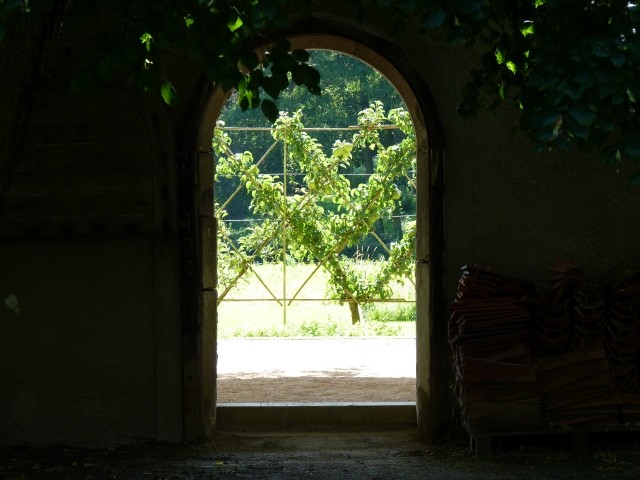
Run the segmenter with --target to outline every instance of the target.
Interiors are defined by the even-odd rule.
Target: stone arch
[[[433,98],[425,80],[399,52],[398,47],[363,31],[361,36],[345,33],[344,28],[334,28],[325,23],[321,25],[300,25],[297,30],[285,33],[293,48],[318,49],[329,49],[352,55],[368,63],[385,75],[396,88],[409,108],[416,131],[418,150],[418,172],[419,184],[417,196],[419,227],[417,238],[417,264],[416,273],[418,281],[417,306],[419,313],[416,329],[417,345],[417,413],[419,428],[429,434],[437,434],[445,429],[448,415],[448,354],[447,350],[443,212],[444,208],[443,182],[444,136]],[[197,233],[200,295],[186,300],[192,302],[200,328],[192,329],[187,325],[185,331],[185,345],[196,345],[201,349],[199,354],[185,348],[185,435],[187,440],[210,433],[215,427],[215,244],[215,221],[212,214],[212,185],[209,181],[197,184],[194,198],[199,220]],[[188,151],[194,155],[196,176],[201,179],[213,178],[210,148],[212,130],[227,97],[227,93],[203,80],[193,102],[194,108],[190,124],[194,133]]]

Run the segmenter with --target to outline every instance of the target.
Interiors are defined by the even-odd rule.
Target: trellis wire
[[[282,226],[283,244],[283,280],[283,298],[278,298],[267,288],[272,296],[268,299],[244,298],[240,299],[228,298],[220,298],[218,303],[223,300],[229,302],[252,302],[275,301],[283,307],[283,324],[287,325],[287,305],[293,302],[324,302],[328,301],[341,302],[337,299],[317,298],[299,298],[298,295],[313,275],[322,265],[323,261],[319,260],[319,264],[312,274],[308,277],[292,298],[287,298],[287,264],[286,260],[287,236],[287,210],[285,201]],[[398,125],[378,125],[374,127],[362,126],[334,127],[306,127],[299,130],[315,132],[330,131],[386,130],[399,130]],[[287,141],[283,142],[284,156],[283,167],[284,171],[280,173],[261,174],[257,176],[268,175],[278,177],[282,176],[284,183],[284,196],[286,200],[287,190],[287,177],[305,175],[300,172],[287,172]],[[359,303],[415,303],[415,300],[399,299],[362,299],[351,297]],[[262,131],[269,132],[273,131],[273,127],[226,127],[215,127],[224,131]],[[278,142],[276,140],[262,156],[257,165],[261,164],[271,152]],[[237,220],[225,220],[226,223],[236,222],[258,222],[262,219],[241,219]],[[372,176],[368,173],[347,173],[342,175],[349,177]],[[377,235],[374,231],[369,231],[383,247],[388,252],[388,247]],[[393,215],[388,218],[415,218],[415,213],[406,215]],[[240,187],[224,202],[224,208],[235,197]],[[251,269],[265,287],[264,281],[255,270]],[[415,170],[409,170],[407,174],[415,174]],[[415,286],[414,279],[408,280]]]

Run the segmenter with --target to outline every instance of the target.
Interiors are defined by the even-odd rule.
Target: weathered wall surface
[[[78,49],[61,44],[37,92],[23,149],[4,195],[0,231],[0,444],[63,444],[83,446],[104,446],[143,440],[182,441],[182,380],[180,291],[176,185],[171,136],[158,103],[142,98],[122,84],[112,83],[95,96],[69,96],[66,81],[77,68]]]
[[[150,439],[182,441],[184,431],[200,432],[216,392],[210,373],[215,353],[212,284],[198,279],[197,251],[183,258],[182,270],[195,276],[187,282],[180,282],[180,240],[197,250],[213,239],[210,218],[204,218],[211,198],[197,183],[197,176],[211,175],[206,145],[191,145],[206,96],[198,67],[175,60],[179,103],[166,113],[152,101],[143,100],[121,85],[112,84],[102,97],[68,98],[62,83],[72,64],[58,63],[38,93],[24,151],[5,194],[0,233],[0,443],[107,445]],[[386,56],[409,81],[422,108],[429,108],[427,125],[445,153],[444,242],[445,270],[430,282],[447,282],[446,302],[452,300],[460,267],[467,264],[491,267],[506,274],[538,279],[555,259],[562,258],[581,264],[594,279],[601,279],[621,262],[637,267],[640,257],[633,234],[640,221],[637,190],[627,186],[625,177],[582,155],[533,154],[523,137],[511,135],[516,116],[507,109],[463,122],[456,112],[460,90],[477,59],[474,52],[451,46],[435,37],[420,36],[408,30],[391,34],[387,19],[373,17],[360,24],[351,13],[326,3],[318,7],[317,16],[300,18],[301,28],[287,33],[332,33],[359,41],[376,51],[384,38]],[[193,239],[179,238],[177,226],[179,196],[193,216],[185,223]],[[192,309],[181,310],[181,287],[202,287],[202,292],[191,292]],[[440,328],[435,340],[426,334],[422,344],[435,341],[446,346],[446,331]],[[19,300],[19,313],[3,303],[11,294]],[[189,173],[178,187],[175,170],[183,167]],[[446,311],[432,321],[445,326]],[[190,370],[183,383],[182,360]],[[204,311],[209,321],[203,327],[199,313]],[[183,392],[190,403],[183,409]]]
[[[496,115],[486,115],[478,121],[487,127],[475,135],[473,141],[473,236],[474,262],[482,266],[490,266],[501,272],[530,279],[548,279],[546,269],[558,260],[570,261],[583,268],[595,283],[602,282],[614,270],[625,268],[637,268],[640,263],[640,253],[634,233],[640,223],[640,190],[627,184],[631,168],[627,164],[619,174],[613,167],[605,167],[595,155],[587,153],[532,153],[526,141],[501,127],[505,117],[510,117],[509,112],[500,112]]]
[[[28,21],[21,15],[15,13],[5,20],[7,28],[0,46],[0,81],[0,163],[0,216],[3,208],[2,196],[9,180],[12,167],[17,160],[19,145],[23,139],[33,101],[35,90],[41,77],[43,59],[49,49],[51,38],[55,32],[60,13],[60,2],[55,2],[51,11],[33,11]]]
[[[58,442],[83,446],[103,445],[155,438],[156,434],[153,287],[153,260],[149,240],[52,240],[5,242],[0,250],[0,262],[3,274],[0,278],[0,291],[3,299],[12,293],[19,302],[19,312],[12,312],[3,304],[0,309],[0,405],[0,443],[52,444]]]

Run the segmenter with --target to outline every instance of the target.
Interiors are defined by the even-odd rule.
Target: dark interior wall
[[[571,261],[583,268],[595,283],[601,283],[614,269],[637,268],[640,263],[640,253],[634,233],[640,223],[640,191],[627,182],[634,166],[622,165],[622,172],[604,165],[593,152],[575,152],[568,154],[532,153],[527,142],[501,127],[504,118],[512,116],[514,112],[502,111],[494,115],[486,115],[478,120],[488,127],[474,138],[473,154],[482,156],[483,162],[474,161],[473,218],[474,261],[480,265],[492,267],[507,274],[533,279],[548,279],[547,268],[558,260]]]
[[[142,440],[181,441],[183,437],[180,260],[177,225],[176,174],[171,130],[160,102],[135,93],[125,83],[113,82],[94,95],[68,95],[67,80],[78,69],[78,47],[61,41],[37,91],[22,150],[3,196],[4,209],[0,218],[0,357],[0,444],[63,444],[83,446],[106,446]]]
[[[67,240],[49,239],[3,242],[0,254],[3,274],[0,278],[0,290],[3,299],[11,294],[19,300],[19,312],[13,313],[4,304],[0,318],[1,357],[0,368],[0,442],[15,444],[27,443],[48,444],[59,442],[84,446],[110,445],[140,439],[152,439],[156,437],[155,375],[153,291],[153,258],[148,239],[79,239]]]
[[[29,115],[33,104],[35,91],[42,74],[42,66],[49,50],[51,40],[55,35],[62,10],[60,2],[53,2],[52,9],[34,10],[28,18],[20,14],[17,8],[4,21],[5,31],[0,45],[0,98],[0,169],[0,216],[3,208],[2,196],[7,186],[11,170],[17,160],[19,147],[24,137],[24,128],[29,119]]]
[[[38,91],[25,146],[5,196],[0,225],[0,403],[0,444],[48,444],[107,445],[133,442],[138,439],[183,441],[183,420],[190,415],[206,417],[216,392],[201,386],[213,379],[183,378],[183,352],[196,374],[202,375],[202,361],[202,340],[206,335],[210,355],[212,338],[196,317],[185,318],[181,303],[181,273],[189,273],[178,231],[178,189],[193,216],[180,222],[193,226],[194,246],[212,239],[212,232],[196,225],[205,217],[209,193],[197,189],[197,176],[210,174],[207,152],[192,143],[207,98],[199,67],[174,60],[179,103],[167,111],[154,99],[140,97],[124,84],[114,83],[96,97],[68,97],[62,83],[74,68],[74,52],[66,59],[63,50]],[[601,167],[597,160],[574,154],[532,154],[524,138],[512,135],[515,113],[507,110],[463,122],[456,112],[460,90],[477,60],[475,52],[451,46],[435,37],[419,36],[409,30],[392,33],[386,18],[367,18],[363,25],[350,13],[327,2],[310,18],[301,18],[298,33],[313,31],[343,35],[377,50],[381,38],[393,49],[381,51],[406,77],[422,107],[431,107],[429,122],[438,122],[438,145],[444,148],[444,161],[431,167],[445,174],[444,241],[445,268],[433,282],[448,282],[441,303],[452,299],[460,266],[473,263],[510,274],[536,278],[555,258],[567,258],[583,265],[598,279],[622,261],[640,261],[632,234],[640,219],[636,190],[627,186],[625,176]],[[212,285],[198,285],[208,294],[190,296],[203,304],[187,311],[196,316],[200,308],[212,317]],[[184,164],[189,175],[178,186],[177,172]],[[13,311],[10,297],[19,300],[20,312]],[[446,323],[446,312],[441,312],[435,322]],[[183,410],[183,392],[188,402]]]

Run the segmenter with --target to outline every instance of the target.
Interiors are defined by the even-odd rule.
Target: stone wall
[[[201,68],[180,57],[172,61],[179,104],[167,109],[155,98],[140,96],[124,82],[114,83],[96,97],[68,97],[61,82],[77,67],[78,52],[61,50],[61,60],[38,91],[24,149],[3,199],[5,208],[0,219],[0,359],[0,444],[44,444],[111,445],[146,440],[182,441],[210,432],[215,395],[215,301],[210,244],[214,236],[210,214],[210,190],[202,189],[197,178],[212,175],[206,135],[197,141],[202,118],[216,114],[205,111],[212,89],[206,85]],[[602,278],[619,265],[637,266],[640,259],[632,228],[640,222],[636,190],[627,185],[625,173],[617,174],[586,154],[534,154],[526,140],[512,133],[517,117],[508,108],[464,122],[456,113],[460,90],[478,59],[474,51],[453,47],[435,36],[425,37],[409,30],[390,32],[386,19],[368,15],[362,23],[350,12],[326,2],[311,16],[295,16],[294,26],[282,34],[320,33],[342,36],[386,56],[413,91],[413,111],[422,111],[430,145],[443,154],[428,157],[443,160],[430,166],[431,181],[444,171],[444,186],[421,198],[444,206],[434,213],[443,216],[431,254],[443,256],[441,268],[430,270],[429,327],[419,329],[419,345],[424,347],[418,374],[431,383],[436,362],[440,389],[447,389],[446,351],[433,358],[434,343],[446,349],[447,302],[452,301],[461,266],[473,264],[532,279],[543,277],[545,268],[560,257],[582,265],[592,279]]]

